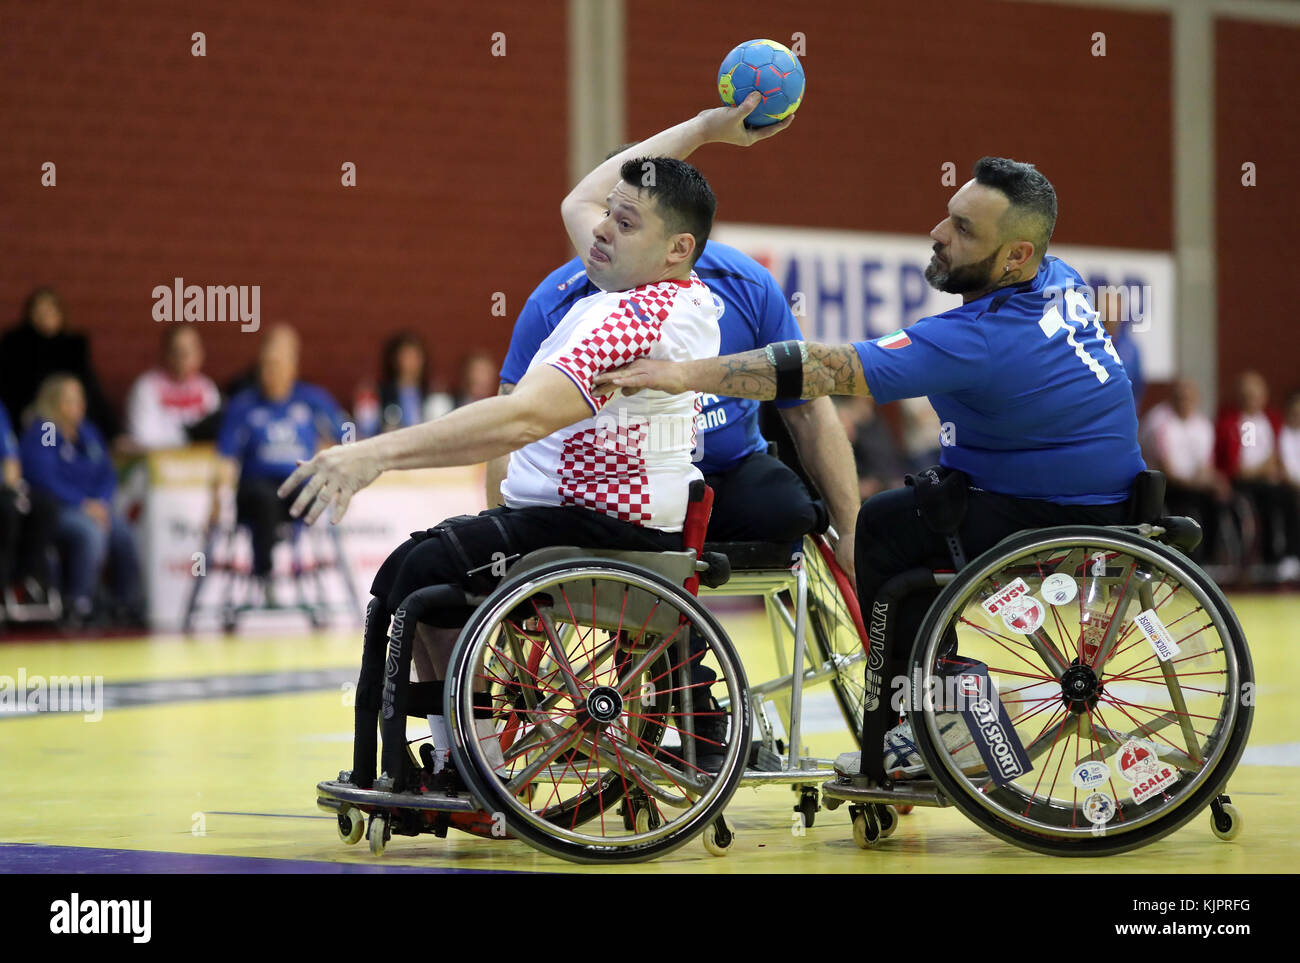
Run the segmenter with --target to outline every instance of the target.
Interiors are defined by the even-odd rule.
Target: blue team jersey
[[[802,340],[802,335],[779,287],[769,272],[756,261],[732,247],[709,240],[693,270],[712,291],[719,310],[720,355],[750,351],[782,340]],[[581,259],[575,258],[548,276],[529,297],[516,322],[508,353],[499,374],[502,383],[518,384],[539,347],[578,300],[600,291],[587,277]],[[767,447],[758,427],[759,402],[705,394],[702,398],[702,409],[696,420],[699,451],[697,466],[704,475],[726,471],[753,453],[765,451]],[[806,402],[797,400],[777,403],[782,407],[792,407]]]
[[[1041,499],[1061,504],[1109,504],[1124,500],[1135,475],[1145,467],[1137,441],[1137,420],[1131,385],[1119,356],[1102,327],[1082,277],[1060,259],[1047,256],[1033,281],[1002,289],[881,339],[855,343],[872,395],[880,402],[927,395],[941,422],[941,464],[967,473],[977,488],[1019,497]]]
[[[298,382],[283,401],[271,401],[265,398],[258,387],[248,389],[231,399],[224,415],[217,441],[218,453],[241,461],[241,477],[281,482],[296,468],[298,460],[311,459],[321,438],[335,442],[342,441],[344,413],[328,393],[319,387]]]
[[[4,405],[0,403],[0,461],[10,458],[19,458],[19,449],[17,439],[13,431],[12,425]]]
[[[64,507],[79,507],[86,499],[111,500],[116,489],[116,476],[108,448],[99,432],[89,420],[83,420],[78,429],[75,441],[65,434],[56,430],[52,423],[34,420],[22,434],[20,447],[23,475],[33,488],[48,494]]]

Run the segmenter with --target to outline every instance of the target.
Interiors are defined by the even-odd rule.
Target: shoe
[[[1276,578],[1280,582],[1300,581],[1300,560],[1295,556],[1289,556],[1284,558],[1277,564],[1276,573]]]
[[[909,721],[904,721],[889,731],[884,738],[884,769],[893,779],[912,779],[924,777],[928,774],[915,740],[913,731]],[[939,713],[938,718],[945,748],[963,772],[969,775],[983,771],[985,767],[982,759],[961,716],[954,713]]]
[[[697,711],[695,731],[696,757],[695,767],[711,775],[717,775],[724,764],[728,750],[727,740],[728,732],[728,717],[717,703],[710,699],[711,707]],[[668,762],[679,767],[687,766],[684,745],[686,736],[679,732],[683,744],[673,745],[662,745],[656,748],[655,755],[660,755]]]

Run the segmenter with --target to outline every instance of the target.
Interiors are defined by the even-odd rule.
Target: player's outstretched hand
[[[722,106],[701,111],[697,118],[703,126],[706,142],[726,143],[746,147],[775,135],[788,128],[794,119],[793,115],[776,124],[757,128],[746,127],[743,122],[760,104],[762,96],[755,90],[742,103],[734,106]]]
[[[621,388],[626,395],[634,394],[643,388],[662,391],[669,394],[678,394],[689,390],[683,379],[680,365],[674,362],[649,360],[642,358],[629,365],[598,374],[593,381],[593,388],[606,391],[612,388]]]
[[[353,494],[370,484],[381,472],[376,460],[357,445],[344,444],[325,449],[306,462],[302,462],[276,492],[282,498],[288,497],[300,485],[304,486],[289,510],[294,518],[305,516],[305,521],[310,525],[328,508],[333,507],[331,522],[338,523],[346,511]]]

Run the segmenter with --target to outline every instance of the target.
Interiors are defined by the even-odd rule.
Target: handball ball
[[[759,39],[740,44],[727,54],[719,68],[718,87],[723,103],[729,105],[741,104],[755,89],[762,95],[762,101],[746,119],[746,127],[761,127],[774,124],[792,115],[798,108],[804,94],[805,78],[803,69],[793,52],[781,44],[771,40]]]

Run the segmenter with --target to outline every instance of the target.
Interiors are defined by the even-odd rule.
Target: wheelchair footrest
[[[370,789],[362,789],[350,783],[328,780],[318,783],[318,807],[324,810],[337,812],[345,804],[351,804],[363,810],[407,809],[452,812],[477,812],[481,808],[470,794],[455,795],[433,792],[386,792]]]

